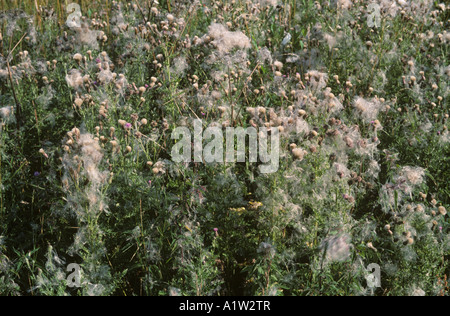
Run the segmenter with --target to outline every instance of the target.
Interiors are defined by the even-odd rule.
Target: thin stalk
[[[272,260],[269,260],[268,269],[266,272],[266,284],[265,288],[267,292],[269,290],[270,280],[270,275]],[[263,296],[264,294],[264,289],[263,291]]]
[[[6,59],[8,71],[8,77],[10,82],[11,88],[15,102],[17,110],[17,122],[18,128],[20,128],[21,114],[21,106],[19,102],[15,91],[14,86],[11,69],[10,68],[9,59],[12,54],[17,47],[27,35],[27,33],[25,33],[19,41],[9,53]]]
[[[231,80],[231,76],[230,69],[228,66],[228,94],[231,107],[231,126],[233,127],[235,126],[234,115],[234,105],[232,95]]]
[[[39,8],[39,6],[37,0],[34,0],[34,3],[36,12],[36,16],[37,22],[41,29],[41,31],[43,31],[43,27],[42,23],[41,12]]]
[[[59,23],[61,23],[60,19],[62,16],[62,9],[60,0],[57,0],[56,11],[57,9],[57,15]]]
[[[106,13],[107,23],[107,28],[108,34],[111,34],[110,23],[109,13],[110,11],[109,4],[109,0],[106,0],[106,6],[107,10],[106,8],[107,15]]]
[[[141,7],[137,1],[136,4],[142,16],[145,23],[147,23],[148,19],[147,21],[147,17],[146,17],[144,12],[142,8]],[[109,23],[108,24],[109,26]]]

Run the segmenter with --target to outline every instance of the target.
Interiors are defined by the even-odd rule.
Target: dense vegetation
[[[78,1],[79,7],[64,0],[0,1],[0,295],[449,295],[449,256],[450,154],[448,124],[449,102],[449,6],[432,0],[365,1],[255,0],[194,0]],[[280,134],[280,165],[277,172],[262,174],[257,163],[176,163],[171,159],[172,131],[181,126],[192,128],[194,119],[201,119],[205,127],[276,127]],[[370,287],[370,264],[380,266],[381,287]],[[72,263],[80,265],[80,287],[69,287]]]

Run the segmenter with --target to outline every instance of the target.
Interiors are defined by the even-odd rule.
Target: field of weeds
[[[433,0],[230,0],[136,0],[130,1],[0,0],[0,295],[9,296],[167,296],[267,296],[369,295],[382,296],[449,296],[450,221],[450,137],[448,132],[450,65],[450,5]],[[236,138],[224,136],[234,129],[248,133]]]

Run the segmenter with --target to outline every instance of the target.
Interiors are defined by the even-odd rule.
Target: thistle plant
[[[58,0],[0,1],[0,295],[200,295],[448,295],[449,227],[449,113],[448,4],[437,1],[338,0],[334,1],[257,0],[245,1],[79,1],[74,4]],[[183,149],[184,159],[175,159],[173,149]],[[271,157],[278,168],[263,171]],[[246,131],[229,138],[230,131]]]

